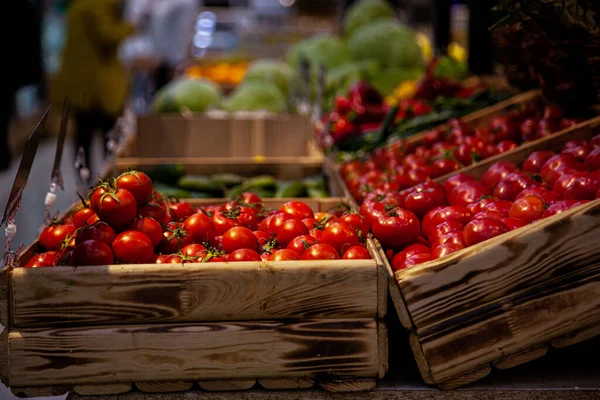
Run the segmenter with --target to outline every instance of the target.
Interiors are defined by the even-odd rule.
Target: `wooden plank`
[[[10,382],[15,386],[110,383],[117,378],[121,383],[154,380],[192,380],[249,379],[279,377],[312,378],[330,374],[341,378],[376,377],[379,369],[377,322],[371,319],[310,320],[291,322],[219,322],[199,324],[135,325],[112,327],[92,327],[49,329],[25,329],[9,333]]]
[[[374,243],[372,240],[367,240],[367,247],[370,253],[377,263],[377,289],[378,293],[377,306],[378,313],[377,314],[378,318],[383,319],[387,314],[388,295],[389,281],[389,277],[386,268]]]
[[[9,358],[8,337],[8,332],[9,332],[7,327],[3,327],[2,331],[0,331],[0,380],[5,386],[10,387],[10,362]]]
[[[174,264],[166,266],[162,264],[101,266],[90,268],[59,267],[39,269],[16,268],[13,272],[14,326],[19,327],[109,324],[125,323],[278,319],[325,318],[376,318],[378,303],[377,280],[377,266],[374,260],[315,261],[300,261],[203,264]]]
[[[10,274],[11,268],[7,266],[0,270],[0,324],[6,327],[10,326],[9,310],[10,298],[9,284],[10,278]]]
[[[388,359],[389,348],[388,337],[388,332],[387,327],[384,321],[378,321],[378,349],[379,367],[378,378],[380,379],[384,378],[389,368]]]
[[[72,388],[68,386],[41,386],[39,387],[10,387],[11,392],[16,396],[20,398],[31,398],[48,397],[61,396],[69,393]]]
[[[328,392],[339,393],[353,392],[368,391],[374,389],[377,385],[376,380],[372,379],[363,379],[361,380],[343,380],[319,383],[319,386],[324,390]]]
[[[105,395],[120,394],[129,392],[132,388],[132,383],[111,383],[109,384],[100,384],[78,385],[74,386],[73,390],[77,393],[81,395]]]
[[[497,361],[493,363],[494,367],[501,369],[508,369],[525,363],[534,360],[543,356],[547,354],[548,350],[548,345],[543,345],[538,347],[537,347],[520,352],[503,359]]]
[[[490,374],[491,370],[491,366],[485,366],[478,369],[467,373],[460,376],[444,382],[438,385],[441,389],[446,390],[451,390],[468,384],[476,381],[485,377]]]
[[[241,380],[226,380],[204,381],[199,381],[198,384],[201,389],[209,391],[233,391],[248,390],[255,386],[256,382],[256,379],[245,379]]]
[[[258,382],[263,388],[271,390],[278,390],[301,389],[306,389],[311,388],[314,384],[314,380],[310,379],[296,378],[290,378],[286,379],[282,378],[266,378],[262,379],[259,379]]]
[[[564,348],[581,342],[592,338],[596,336],[600,335],[600,323],[592,326],[584,328],[585,329],[576,330],[560,337],[556,338],[551,341],[551,345],[556,348]]]
[[[462,319],[461,315],[473,314],[479,307],[498,308],[502,298],[510,295],[519,297],[519,293],[544,282],[551,282],[556,279],[581,272],[589,275],[600,272],[600,254],[597,250],[597,239],[600,235],[600,200],[596,200],[554,216],[540,221],[455,253],[438,261],[427,262],[395,274],[413,322],[419,332],[433,326],[452,326]]]
[[[150,393],[158,393],[181,392],[186,391],[192,388],[195,382],[191,381],[180,381],[172,380],[170,381],[154,381],[134,382],[137,389],[143,392]]]
[[[600,264],[591,267],[576,274],[566,274],[552,281],[532,286],[518,295],[495,304],[489,308],[475,311],[461,320],[457,318],[449,322],[440,322],[437,328],[418,333],[418,339],[433,378],[434,382],[443,382],[474,369],[538,345],[547,343],[556,338],[583,327],[600,324],[600,301],[597,294],[600,290]]]
[[[582,139],[588,139],[593,136],[593,132],[600,124],[600,116],[580,123],[572,127],[537,140],[525,143],[515,149],[508,152],[502,153],[473,164],[460,170],[460,172],[470,175],[476,178],[481,178],[491,165],[499,161],[507,161],[519,164],[526,159],[528,155],[535,151],[548,150],[560,151],[566,142],[571,140]],[[442,183],[457,172],[453,172],[435,179],[434,181]]]
[[[428,360],[424,353],[418,337],[412,331],[409,336],[409,343],[414,356],[420,373],[425,383],[429,384],[433,384],[435,383]]]

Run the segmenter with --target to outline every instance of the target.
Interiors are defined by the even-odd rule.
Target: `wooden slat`
[[[314,384],[314,380],[309,379],[297,378],[266,378],[264,379],[259,379],[258,382],[263,388],[271,390],[278,390],[301,389],[306,389],[311,388]]]
[[[8,328],[4,326],[1,332],[0,330],[0,380],[5,386],[9,387],[11,383],[10,380],[10,363],[9,359],[8,336]]]
[[[81,395],[105,395],[120,394],[129,392],[132,388],[132,383],[111,383],[109,384],[101,384],[79,385],[74,386],[73,390],[77,393]]]
[[[158,393],[181,392],[186,391],[192,388],[194,381],[173,381],[155,381],[135,382],[135,385],[140,391],[148,393]]]
[[[468,384],[476,381],[485,377],[490,374],[491,370],[491,366],[485,366],[483,367],[447,381],[442,383],[438,385],[441,389],[447,390],[451,390]]]
[[[462,315],[474,314],[479,307],[486,307],[493,310],[502,304],[501,300],[507,296],[517,296],[513,301],[517,301],[520,292],[545,282],[552,286],[553,279],[581,273],[591,276],[600,272],[600,254],[597,250],[597,239],[600,235],[600,200],[596,200],[553,217],[548,218],[455,253],[438,261],[429,262],[401,271],[395,274],[417,332],[421,332],[433,326],[441,327],[457,324],[463,319]]]
[[[376,318],[378,303],[377,280],[377,266],[374,260],[312,261],[300,261],[248,263],[119,265],[90,267],[59,267],[39,269],[16,268],[12,273],[13,297],[15,306],[13,326],[18,327],[131,323],[276,319],[323,318]]]
[[[10,322],[9,313],[9,305],[10,301],[9,296],[10,296],[9,285],[9,275],[10,267],[5,267],[0,270],[0,325],[9,326],[9,320]]]
[[[384,378],[389,368],[388,359],[389,346],[388,339],[388,330],[386,324],[382,321],[378,321],[378,349],[379,367],[378,378]]]
[[[354,392],[367,391],[374,389],[377,385],[376,380],[372,379],[364,379],[360,380],[350,380],[346,381],[342,380],[339,381],[323,382],[318,385],[324,390],[329,392],[338,393]]]
[[[66,395],[70,392],[72,388],[68,386],[42,386],[38,387],[11,387],[10,389],[13,394],[18,397],[25,398],[31,398],[50,397]]]
[[[346,320],[309,320],[294,322],[231,322],[184,325],[179,324],[51,329],[25,329],[9,333],[10,382],[15,386],[110,383],[117,379],[121,382],[132,382],[154,380],[190,380],[249,379],[275,377],[311,378],[328,374],[341,378],[376,377],[379,369],[377,331],[377,322],[371,319],[350,319]]]
[[[499,161],[507,161],[519,164],[525,160],[529,154],[536,151],[545,150],[549,150],[560,151],[566,142],[571,140],[582,139],[588,139],[593,136],[594,129],[600,126],[600,117],[595,117],[564,130],[534,141],[525,143],[513,150],[494,156],[473,164],[460,170],[460,172],[470,175],[476,178],[481,178],[491,165]],[[436,182],[444,182],[450,177],[457,173],[454,172],[435,179]]]
[[[257,380],[253,379],[245,379],[241,380],[223,380],[207,381],[203,381],[197,382],[201,389],[209,391],[233,391],[248,390],[255,386]]]
[[[534,360],[543,356],[547,354],[548,350],[548,345],[544,345],[517,353],[508,357],[497,361],[493,363],[494,367],[501,369],[508,369],[525,363]]]
[[[576,330],[567,334],[552,340],[551,345],[556,348],[564,348],[581,342],[592,338],[596,336],[600,335],[600,324],[596,324],[579,330]]]
[[[429,363],[424,353],[418,337],[412,331],[409,336],[409,343],[414,356],[420,373],[425,383],[430,384],[434,384],[435,382],[430,368]]]

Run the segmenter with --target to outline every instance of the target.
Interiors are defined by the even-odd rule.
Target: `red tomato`
[[[431,251],[429,247],[422,244],[415,243],[406,247],[406,248],[394,255],[391,261],[392,267],[395,270],[399,269],[398,267],[404,264],[407,259],[414,256],[418,254],[426,254],[428,257]]]
[[[181,222],[188,218],[196,213],[196,209],[195,211],[188,202],[184,201],[178,202],[169,202],[169,206],[170,214],[172,218],[172,221]]]
[[[540,122],[539,118],[535,117],[531,117],[523,120],[520,125],[519,129],[521,133],[521,137],[523,141],[532,141],[538,138],[538,127]]]
[[[510,231],[517,229],[526,225],[527,224],[523,221],[517,218],[509,217],[505,217],[507,218],[501,218],[500,221],[501,221],[507,226]]]
[[[540,170],[540,174],[544,183],[550,187],[552,187],[559,176],[555,176],[554,171],[565,165],[576,167],[577,163],[577,159],[573,155],[567,154],[559,154],[549,158]]]
[[[309,235],[313,237],[318,241],[316,242],[321,242],[323,238],[324,231],[322,230],[317,229],[313,229],[309,231]]]
[[[464,173],[459,173],[448,178],[444,184],[444,188],[447,195],[448,197],[453,190],[455,188],[462,183],[469,181],[473,181],[476,179]]]
[[[505,217],[505,215],[497,211],[493,211],[484,210],[472,216],[471,220],[473,220],[485,218],[500,219]]]
[[[435,226],[431,226],[428,237],[430,243],[437,238],[447,233],[451,232],[462,231],[465,226],[459,222],[455,220],[449,220],[441,223]]]
[[[167,215],[163,208],[159,204],[150,203],[145,205],[139,206],[137,210],[139,216],[153,219],[161,225],[167,225]]]
[[[302,223],[310,230],[315,228],[315,223],[316,225],[317,221],[315,218],[306,218],[302,220]]]
[[[439,245],[447,243],[460,245],[464,247],[463,231],[453,231],[444,234],[438,237],[433,239],[430,243],[432,248],[438,247]]]
[[[470,204],[479,201],[483,197],[489,194],[489,190],[486,186],[479,182],[475,181],[467,181],[454,188],[450,194],[448,200],[451,205],[466,206]]]
[[[99,220],[98,216],[94,213],[94,214],[90,216],[88,220],[86,222],[87,225],[92,225],[97,222],[99,221]]]
[[[75,239],[75,244],[77,245],[82,243],[88,240],[99,240],[109,245],[111,245],[116,236],[115,231],[109,225],[101,221],[99,221],[94,224],[84,227],[78,230]]]
[[[137,214],[137,204],[133,195],[125,189],[118,189],[116,190],[112,190],[102,195],[100,198],[96,212],[100,220],[105,222],[112,226],[117,228],[126,226],[134,219]]]
[[[564,200],[593,200],[598,190],[600,190],[600,171],[595,171],[580,177],[579,177],[572,182],[566,189],[564,195]]]
[[[584,162],[589,154],[593,151],[594,147],[590,144],[584,143],[577,146],[573,146],[565,149],[560,153],[564,154],[568,154],[572,155],[580,162]]]
[[[515,141],[519,139],[519,133],[518,128],[514,122],[506,116],[497,117],[492,120],[489,126],[489,130],[492,135],[497,143],[503,141],[508,140]]]
[[[308,235],[309,230],[300,220],[294,219],[290,219],[285,221],[278,230],[277,239],[281,247],[285,247],[296,237],[304,235]]]
[[[399,208],[394,208],[376,220],[372,228],[373,233],[385,248],[398,249],[415,242],[421,233],[419,221],[416,215],[410,211]]]
[[[509,216],[513,218],[518,218],[526,223],[530,223],[537,220],[541,218],[544,213],[546,209],[546,205],[540,197],[536,196],[526,196],[516,200],[510,209]]]
[[[216,235],[217,235],[215,226],[211,218],[204,214],[200,212],[193,215],[187,218],[183,223],[186,229],[191,235],[195,241],[200,243],[213,242]]]
[[[562,200],[562,196],[555,192],[549,190],[544,187],[540,186],[536,186],[524,190],[518,195],[516,199],[518,199],[526,196],[533,195],[540,197],[548,206],[558,201]]]
[[[287,220],[295,219],[290,214],[282,213],[281,212],[277,214],[270,220],[268,228],[268,232],[276,236],[278,235],[279,231]]]
[[[412,169],[407,172],[405,176],[407,180],[407,185],[410,187],[426,181],[429,179],[430,173],[428,170],[423,167]]]
[[[239,226],[230,228],[223,236],[222,243],[223,247],[226,252],[231,253],[236,250],[241,249],[247,249],[258,250],[258,240],[252,231],[245,227]]]
[[[480,161],[480,156],[477,152],[473,146],[463,142],[457,146],[453,153],[454,159],[464,166],[470,165],[474,162]]]
[[[488,170],[482,175],[481,181],[484,185],[491,189],[495,188],[505,177],[511,173],[518,171],[517,167],[514,163],[505,161],[499,161],[490,166]]]
[[[230,262],[253,261],[263,261],[259,254],[255,251],[251,249],[238,249],[230,253],[227,257],[227,261]]]
[[[448,243],[444,243],[446,244],[441,244],[434,248],[433,249],[430,256],[430,260],[435,260],[440,258],[445,257],[464,248],[461,244]]]
[[[500,235],[509,231],[508,227],[500,220],[489,218],[484,218],[471,221],[470,223],[466,225],[463,234],[463,239],[466,246],[471,246]]]
[[[407,195],[404,201],[404,208],[412,212],[420,218],[424,217],[425,214],[432,209],[446,204],[446,195],[442,185],[432,182],[436,186],[420,189],[419,186],[415,187],[413,192]]]
[[[494,200],[482,207],[481,211],[496,212],[501,214],[503,217],[507,217],[509,213],[510,209],[513,204],[512,202],[505,200]]]
[[[300,254],[295,251],[287,249],[280,249],[270,255],[269,260],[270,261],[277,261],[296,260],[300,259]]]
[[[361,246],[352,246],[342,254],[342,259],[371,259],[370,253],[369,252],[365,247]]]
[[[539,174],[545,162],[555,154],[551,151],[537,151],[530,154],[525,161],[522,166],[522,170],[525,172]]]
[[[338,222],[331,225],[324,230],[323,239],[319,242],[330,245],[340,254],[342,254],[350,247],[359,245],[359,236],[351,225],[342,222]]]
[[[508,175],[497,185],[493,192],[494,196],[501,200],[505,200],[514,201],[520,192],[524,190],[538,185],[538,183],[523,173],[519,172],[515,172]]]
[[[430,253],[419,253],[407,258],[402,262],[394,263],[392,260],[392,270],[397,271],[423,263],[424,263],[430,260]]]
[[[271,221],[275,215],[270,215],[262,220],[259,224],[258,226],[258,230],[265,232],[268,232],[269,230],[269,225]]]
[[[582,201],[572,200],[562,200],[551,205],[547,208],[542,217],[545,218],[561,213],[579,205],[583,204],[587,202],[586,200]]]
[[[186,257],[202,257],[202,258],[206,256],[208,252],[206,248],[203,245],[194,243],[184,246],[181,250],[181,254],[185,256]]]
[[[471,213],[473,215],[474,215],[480,212],[488,205],[493,202],[497,200],[495,197],[491,196],[485,196],[478,201],[474,203],[469,204],[467,207]]]
[[[90,218],[95,215],[94,211],[90,208],[86,206],[81,206],[76,208],[72,214],[73,224],[77,228],[83,227]]]
[[[55,266],[59,263],[59,259],[55,251],[50,251],[43,253],[34,255],[23,268],[33,268],[50,267]]]
[[[57,251],[61,250],[63,244],[69,237],[73,236],[77,228],[71,224],[63,225],[65,224],[60,224],[56,225],[52,225],[45,227],[39,237],[39,243],[45,250],[50,251],[50,250]]]
[[[103,242],[98,240],[90,240],[80,244],[73,250],[72,257],[73,265],[76,266],[110,265],[114,263],[113,253],[110,246]]]
[[[568,173],[563,174],[557,179],[552,188],[552,191],[558,194],[563,197],[568,187],[573,184],[574,181],[581,177],[587,176],[589,172],[581,171],[580,172]]]
[[[449,159],[439,159],[434,161],[431,165],[431,172],[430,176],[432,179],[440,177],[451,173],[460,168],[460,167],[456,161]]]
[[[440,224],[447,221],[455,221],[459,222],[463,226],[467,224],[471,219],[472,215],[468,208],[461,206],[448,206],[440,209],[433,215],[430,218],[428,226],[426,231],[425,224],[425,218],[423,221],[423,233],[428,237],[429,230],[436,227]]]
[[[106,182],[100,181],[96,186],[92,187],[88,195],[89,199],[89,205],[96,214],[100,204],[100,200],[102,196],[110,190],[110,185]]]
[[[255,230],[258,229],[258,218],[255,209],[248,207],[244,206],[240,206],[232,209],[231,211],[237,214],[237,219],[242,226],[246,227],[251,230]]]
[[[306,204],[302,202],[298,201],[292,201],[284,204],[279,208],[279,212],[289,215],[295,219],[301,220],[305,218],[315,218],[312,209]]]
[[[329,245],[325,244],[315,244],[305,250],[301,257],[302,260],[332,260],[341,259],[336,249]]]
[[[309,235],[302,235],[295,238],[288,243],[286,248],[294,251],[302,255],[304,251],[313,245],[317,243],[317,240],[313,237]]]
[[[596,170],[600,169],[600,147],[596,147],[586,156],[585,161],[585,165],[588,169],[592,170]]]
[[[158,255],[155,261],[156,264],[183,264],[183,261],[184,262],[182,257],[177,255],[178,254],[172,254],[168,255]]]
[[[337,220],[340,222],[346,223],[353,227],[356,232],[362,237],[366,237],[370,229],[367,220],[361,215],[357,213],[345,213]]]
[[[317,227],[321,228],[323,229],[332,224],[336,222],[337,222],[337,217],[327,212],[317,212],[313,214],[316,221]]]
[[[181,222],[172,222],[167,225],[168,229],[163,234],[163,239],[160,245],[160,250],[162,254],[173,254],[179,252],[180,249],[194,242],[194,238]]]
[[[261,231],[255,231],[253,232],[257,239],[260,247],[264,246],[273,239],[273,236],[267,232]]]
[[[442,222],[443,221],[440,221],[434,224],[431,223],[432,220],[439,211],[445,208],[445,207],[440,206],[432,209],[425,214],[421,221],[421,230],[423,234],[423,235],[427,236],[428,233],[430,228]]]
[[[141,205],[149,201],[152,194],[153,189],[151,180],[145,173],[136,171],[130,171],[120,175],[117,179],[117,187],[129,191],[134,197],[138,205]]]
[[[148,236],[138,231],[129,230],[121,233],[113,240],[112,247],[115,258],[118,262],[126,264],[148,263],[152,258],[154,253],[152,243]]]
[[[236,226],[241,226],[241,224],[237,217],[239,214],[230,212],[232,210],[222,210],[215,213],[212,217],[212,221],[216,231],[216,235],[221,236],[228,230]]]
[[[151,241],[154,247],[158,246],[161,242],[163,238],[163,230],[161,225],[155,220],[151,218],[145,217],[138,217],[128,226],[128,230],[133,230],[141,232],[147,235]]]
[[[249,207],[257,211],[258,212],[262,210],[263,206],[263,202],[261,198],[256,194],[251,192],[243,192],[241,196],[240,202],[245,206]]]

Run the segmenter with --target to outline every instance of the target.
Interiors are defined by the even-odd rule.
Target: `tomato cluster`
[[[538,220],[551,216],[600,197],[600,134],[588,141],[574,140],[567,142],[561,152],[556,154],[551,151],[537,151],[530,154],[520,167],[510,161],[495,162],[478,180],[462,172],[452,176],[443,184],[432,181],[427,181],[401,191],[393,190],[377,190],[366,195],[360,209],[372,233],[382,244],[394,270],[398,270],[439,258],[521,227]]]
[[[368,228],[362,215],[333,210],[329,212],[314,212],[307,204],[297,201],[288,202],[276,210],[265,210],[261,197],[249,192],[244,193],[238,202],[231,201],[221,205],[206,206],[195,209],[187,201],[166,200],[153,189],[151,180],[142,172],[130,172],[120,176],[111,184],[101,182],[91,190],[88,203],[82,199],[82,206],[75,209],[67,219],[45,228],[39,239],[40,245],[46,252],[33,257],[24,267],[46,267],[60,265],[87,266],[96,265],[153,263],[219,262],[342,259],[371,259],[364,242]]]
[[[366,194],[376,189],[389,190],[401,190],[450,173],[473,163],[516,148],[522,142],[534,140],[575,125],[577,120],[563,117],[563,111],[553,105],[548,105],[543,108],[536,107],[533,103],[527,103],[503,116],[494,118],[485,129],[480,128],[476,129],[469,125],[456,119],[447,124],[427,131],[420,141],[399,140],[385,147],[376,150],[365,160],[350,161],[342,165],[341,172],[347,186],[354,197],[361,202]]]

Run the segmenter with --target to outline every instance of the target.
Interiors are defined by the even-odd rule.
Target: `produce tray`
[[[231,157],[317,157],[322,155],[315,146],[312,124],[309,117],[296,114],[244,116],[244,117],[227,114],[223,117],[216,117],[204,115],[161,114],[157,115],[139,116],[137,122],[137,136],[131,145],[135,157],[179,157],[183,158],[212,157],[226,158]]]
[[[600,254],[597,243],[600,232],[600,203],[599,199],[467,248],[436,261],[431,261],[393,273],[385,256],[381,257],[390,275],[390,294],[402,325],[411,331],[409,341],[422,376],[426,383],[448,389],[458,387],[485,377],[493,368],[504,369],[513,367],[545,355],[550,347],[566,347],[600,334]],[[539,150],[559,150],[568,140],[589,139],[600,129],[600,116],[564,132],[525,144],[514,150],[473,165],[460,171],[478,178],[494,163],[501,160],[520,163],[531,153]]]
[[[72,390],[81,394],[110,394],[127,392],[133,387],[146,392],[185,391],[197,383],[204,390],[243,390],[258,385],[268,389],[305,388],[317,385],[329,391],[365,390],[374,387],[387,370],[387,329],[382,319],[386,314],[388,277],[381,272],[381,260],[369,240],[373,260],[261,262],[242,263],[115,265],[94,267],[6,268],[0,272],[0,322],[7,328],[0,335],[0,378],[13,392],[23,396],[51,395]],[[304,201],[315,210],[328,210],[342,199],[308,200]],[[19,258],[23,263],[40,249],[36,241]],[[278,207],[289,199],[266,199],[265,207]],[[191,199],[191,205],[215,204],[212,200]]]

